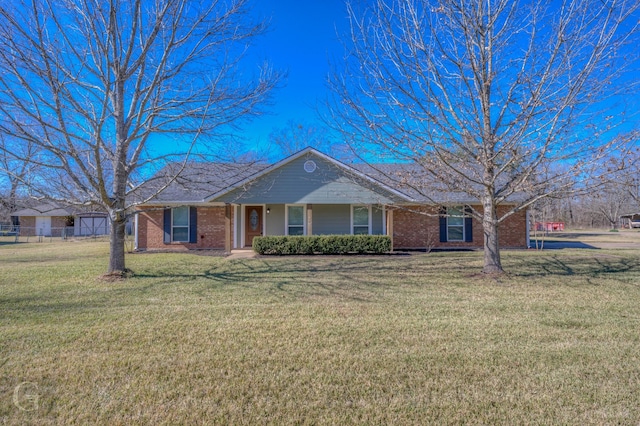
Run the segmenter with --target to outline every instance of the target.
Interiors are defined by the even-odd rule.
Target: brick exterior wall
[[[55,216],[51,218],[51,222],[52,236],[57,237],[61,237],[64,229],[67,227],[66,222],[67,224],[67,220],[66,217],[56,216]],[[73,230],[72,226],[70,230]]]
[[[501,247],[508,248],[527,248],[527,218],[526,211],[520,211],[511,216],[501,223],[498,230]],[[498,215],[502,215],[509,210],[509,206],[498,206]]]
[[[142,208],[138,218],[138,250],[173,250],[214,249],[225,250],[225,207],[217,206],[215,207],[197,207],[197,231],[198,239],[197,243],[173,242],[167,245],[163,241],[164,232],[163,222],[164,212],[162,208]],[[468,248],[478,249],[483,247],[483,232],[481,223],[474,219],[472,226],[472,242],[440,242],[438,210],[432,206],[415,206],[410,208],[396,208],[393,212],[393,244],[395,249],[422,249],[426,247],[436,249]],[[522,211],[511,216],[501,224],[498,231],[501,248],[526,248],[526,213]],[[508,210],[508,206],[501,206],[497,209],[499,216]],[[233,235],[234,223],[231,214],[231,224],[229,232]],[[481,210],[481,206],[474,206],[477,210]]]
[[[20,224],[20,236],[36,236],[35,227],[35,216],[23,216],[19,218]]]
[[[431,206],[414,206],[403,209],[394,209],[393,214],[393,244],[395,249],[432,248],[438,249],[457,248],[482,248],[484,239],[481,222],[474,219],[472,225],[472,242],[440,242],[438,209]],[[527,237],[526,232],[526,212],[522,211],[511,216],[501,223],[498,230],[499,241],[502,248],[526,248]],[[498,206],[498,216],[503,214],[510,208],[507,206]],[[480,206],[473,206],[477,210],[483,211]]]
[[[197,209],[197,243],[175,242],[168,244],[164,244],[164,228],[163,224],[164,212],[162,208],[142,208],[138,216],[138,250],[177,250],[210,249],[225,249],[225,206],[205,207],[198,206]],[[233,217],[231,217],[231,229],[233,229]]]

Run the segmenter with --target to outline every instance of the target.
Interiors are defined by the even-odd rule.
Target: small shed
[[[102,212],[97,212],[92,212],[78,213],[75,218],[74,225],[74,236],[87,236],[104,235],[109,234],[109,222],[107,214]]]

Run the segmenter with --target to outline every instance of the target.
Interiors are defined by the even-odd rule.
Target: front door
[[[252,242],[254,237],[262,235],[263,225],[263,206],[245,206],[245,246],[252,246]]]
[[[36,216],[35,218],[36,236],[51,236],[51,217],[43,216]]]

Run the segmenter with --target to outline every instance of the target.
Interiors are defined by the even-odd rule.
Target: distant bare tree
[[[331,134],[330,129],[324,125],[316,125],[304,122],[289,120],[285,127],[274,129],[269,135],[269,140],[278,152],[276,153],[279,157],[291,155],[307,147],[311,147],[339,159],[345,159],[349,157],[349,146],[341,142],[337,142],[335,136]]]
[[[431,184],[437,182],[448,191],[463,192],[479,201],[483,208],[473,210],[472,215],[482,222],[484,233],[484,273],[503,273],[498,236],[500,222],[544,197],[571,190],[576,182],[599,172],[596,161],[624,138],[619,126],[637,110],[638,64],[638,1],[634,0],[572,0],[550,1],[500,0],[377,0],[347,5],[351,24],[346,65],[329,80],[335,94],[331,120],[364,161],[408,161],[421,167],[423,177],[387,176],[401,184],[408,182],[427,197],[433,194]],[[498,207],[508,201],[515,203],[498,215]]]
[[[124,245],[126,216],[134,201],[126,197],[126,193],[169,160],[185,163],[189,154],[216,153],[225,138],[240,121],[260,112],[259,107],[280,78],[266,67],[256,69],[255,75],[244,75],[239,66],[250,43],[265,30],[264,22],[254,22],[248,12],[246,0],[211,1],[207,0],[159,0],[150,2],[139,0],[17,0],[0,5],[0,131],[15,140],[38,147],[40,152],[37,164],[43,166],[44,179],[31,183],[32,193],[76,203],[98,205],[108,211],[112,226],[108,273],[121,274],[125,269]],[[178,175],[180,167],[171,169]]]
[[[631,203],[631,199],[625,188],[625,182],[608,182],[601,186],[590,195],[589,205],[593,212],[604,219],[604,223],[612,229],[617,229],[621,215],[628,212]]]
[[[632,201],[632,208],[636,209],[636,212],[640,212],[640,148],[636,146],[635,150],[633,151],[632,160],[627,168],[627,172],[623,180],[624,185],[626,189],[626,192],[630,197]]]
[[[16,210],[16,204],[20,189],[26,189],[30,180],[34,177],[37,167],[34,163],[38,151],[36,146],[30,142],[11,142],[10,139],[0,133],[0,212],[7,216]]]

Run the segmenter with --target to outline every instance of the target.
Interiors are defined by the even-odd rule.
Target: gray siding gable
[[[398,201],[399,197],[381,185],[377,185],[356,173],[352,172],[311,152],[305,155],[295,158],[243,185],[210,201],[230,203],[272,203],[295,204],[388,204]],[[317,167],[311,173],[305,170],[306,161],[313,161]]]

